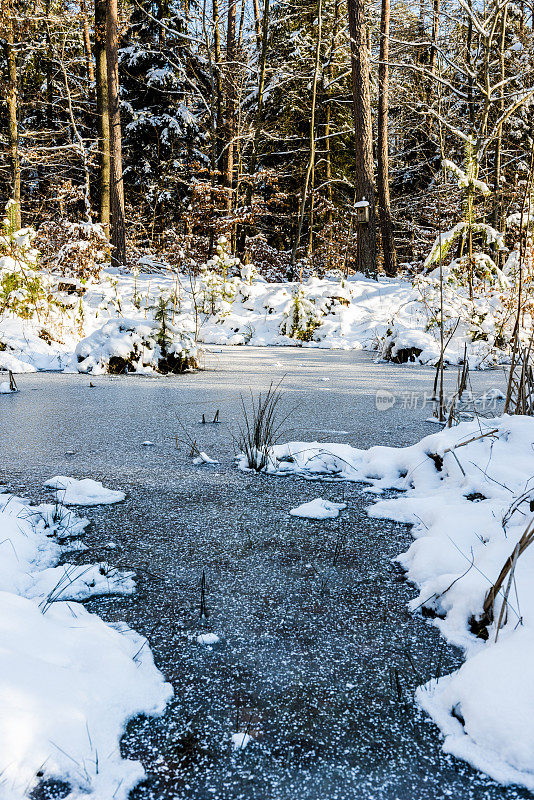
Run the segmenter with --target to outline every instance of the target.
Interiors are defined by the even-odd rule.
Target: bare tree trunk
[[[315,212],[315,163],[312,167],[310,179],[310,199],[309,222],[307,254],[309,259],[313,259],[314,234]]]
[[[14,211],[14,224],[19,230],[21,226],[21,213],[20,209],[21,197],[21,177],[18,122],[18,85],[16,55],[14,45],[13,15],[10,2],[4,2],[2,10],[5,22],[5,28],[4,49],[8,72],[7,91],[8,125],[8,139],[11,167],[12,197],[16,204]]]
[[[472,53],[473,27],[473,23],[472,14],[468,14],[467,27],[466,56],[466,61],[469,72],[467,86],[467,95],[469,115],[470,122],[473,127],[475,124],[475,109],[473,97],[474,82],[472,74]],[[471,0],[469,0],[469,8],[471,8]]]
[[[270,0],[264,0],[264,10],[262,22],[261,45],[261,50],[259,63],[258,84],[258,95],[256,117],[254,123],[254,133],[251,150],[249,170],[249,176],[245,199],[245,206],[251,210],[254,191],[254,176],[256,171],[259,140],[261,129],[267,57],[269,26]],[[244,254],[246,242],[247,228],[245,224],[241,228],[241,234],[238,238],[238,251],[240,255]]]
[[[234,140],[236,119],[235,65],[236,53],[235,45],[236,23],[236,6],[237,0],[229,0],[227,27],[227,35],[226,58],[227,63],[226,72],[226,98],[225,121],[225,147],[224,170],[224,185],[226,189],[226,210],[229,217],[232,213],[233,201]]]
[[[111,258],[113,266],[123,266],[126,262],[124,189],[123,176],[119,87],[118,54],[119,37],[117,0],[107,0],[106,53],[107,67],[110,134],[111,175],[110,193],[111,197],[111,233],[110,240],[112,247],[112,254]]]
[[[390,0],[382,0],[381,5],[380,40],[380,48],[378,78],[379,87],[378,106],[378,141],[377,156],[378,166],[377,179],[379,214],[384,270],[387,275],[392,276],[396,274],[396,256],[392,225],[389,188],[389,156],[388,121],[389,99],[389,38]]]
[[[106,41],[106,27],[107,5],[106,0],[95,0],[95,47],[97,118],[99,158],[99,220],[109,234],[110,210],[110,133],[107,76]]]
[[[502,124],[498,125],[495,144],[494,195],[493,225],[496,230],[503,232],[505,228],[505,222],[503,216],[502,191],[501,182],[502,142]],[[505,107],[505,89],[504,85],[505,75],[505,43],[507,19],[507,5],[502,11],[499,51],[500,65],[500,77],[501,85],[500,89],[499,110],[500,115],[503,116]],[[499,266],[502,259],[501,253],[495,247],[495,254],[496,262]]]
[[[67,72],[64,59],[65,43],[65,34],[64,36],[59,57],[59,65],[63,76],[66,96],[68,113],[71,124],[74,139],[76,143],[76,148],[80,156],[84,173],[84,201],[86,217],[86,221],[92,223],[92,216],[90,194],[90,178],[89,161],[86,147],[77,125],[75,118]]]
[[[91,47],[88,17],[86,11],[86,7],[85,0],[80,0],[80,8],[82,16],[82,28],[84,51],[86,61],[87,73],[89,85],[89,90],[92,95],[95,83],[95,74],[93,58]]]
[[[218,0],[212,0],[212,7],[214,31],[215,80],[217,91],[216,106],[217,104],[217,138],[220,134],[220,129],[222,122],[223,94],[221,75],[221,47],[220,40],[219,19]],[[217,161],[219,161],[220,155],[220,150],[219,148]]]
[[[439,32],[439,24],[440,0],[433,0],[432,9],[432,28],[431,43],[428,68],[429,76],[426,86],[426,105],[430,106],[432,98],[432,94],[435,83],[434,78],[437,60],[437,44]],[[427,114],[427,125],[431,131],[433,121],[433,117]]]
[[[325,101],[326,106],[325,115],[324,133],[325,143],[325,174],[327,205],[326,223],[328,231],[328,241],[329,243],[327,257],[329,261],[331,256],[330,252],[333,235],[333,199],[332,176],[332,166],[330,136],[331,122],[332,99],[333,62],[335,55],[339,25],[339,14],[340,0],[336,0],[334,12],[334,21],[332,31],[332,36],[328,61],[325,71],[326,94]]]
[[[246,4],[246,0],[241,0],[240,15],[239,26],[239,30],[237,39],[238,43],[237,46],[239,51],[241,51],[243,40],[244,21]]]
[[[351,41],[351,62],[355,140],[355,193],[357,198],[366,200],[369,204],[369,222],[359,225],[356,268],[366,274],[376,274],[376,221],[372,139],[372,126],[369,75],[369,61],[366,24],[367,12],[366,0],[348,0],[349,26]]]
[[[256,40],[258,49],[261,47],[262,39],[261,33],[259,5],[258,0],[253,0],[254,22]],[[265,15],[265,9],[264,12]]]
[[[314,171],[316,146],[315,118],[316,113],[317,87],[321,60],[320,55],[322,40],[322,11],[323,7],[322,0],[318,0],[318,17],[317,34],[313,77],[312,84],[312,99],[310,123],[310,143],[309,158],[302,193],[296,234],[292,250],[288,275],[288,280],[294,280],[294,268],[301,237],[310,180]]]

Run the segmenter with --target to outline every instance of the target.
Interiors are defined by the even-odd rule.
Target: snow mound
[[[317,498],[290,510],[290,515],[301,518],[318,519],[338,518],[339,511],[346,508],[346,503],[337,503],[326,500],[322,498]]]
[[[0,653],[0,771],[8,800],[25,800],[39,773],[68,782],[72,789],[71,797],[116,798],[126,800],[130,791],[145,775],[140,762],[122,760],[118,744],[127,721],[138,713],[161,714],[171,693],[155,666],[145,639],[123,625],[116,630],[78,604],[55,603],[44,614],[32,600],[2,592],[0,596],[0,635],[2,642]]]
[[[62,504],[67,505],[78,505],[89,506],[122,502],[126,496],[124,492],[115,490],[111,490],[107,488],[100,482],[89,479],[78,480],[74,478],[66,476],[56,476],[45,482],[45,486],[56,490],[56,495]]]
[[[534,658],[534,630],[523,628],[507,635],[491,647],[487,647],[467,661],[457,672],[419,688],[417,699],[422,708],[433,717],[445,736],[444,750],[471,763],[503,784],[521,784],[534,791],[534,743],[532,713],[534,706],[534,684],[530,667]]]
[[[36,368],[18,358],[10,352],[6,351],[0,351],[0,370],[10,371],[17,374],[36,372]]]
[[[163,330],[155,322],[132,319],[115,319],[107,322],[78,344],[75,351],[77,371],[96,375],[105,373],[122,374],[129,372],[146,373],[155,372],[166,373],[180,373],[187,369],[198,367],[198,350],[190,335],[177,327],[167,324]]]
[[[193,464],[196,465],[208,464],[215,465],[219,463],[217,460],[210,458],[204,451],[200,451],[198,456],[193,459]]]
[[[78,603],[65,602],[66,597],[86,598],[105,591],[132,592],[134,587],[132,573],[121,573],[105,564],[54,566],[62,554],[74,546],[61,543],[81,535],[88,522],[59,505],[28,506],[27,502],[8,494],[0,495],[0,725],[0,753],[1,797],[7,800],[27,800],[41,777],[66,781],[70,786],[69,798],[113,798],[126,800],[132,788],[146,776],[140,762],[121,759],[120,742],[127,721],[138,714],[162,714],[172,691],[155,666],[146,640],[123,623],[107,624]]]

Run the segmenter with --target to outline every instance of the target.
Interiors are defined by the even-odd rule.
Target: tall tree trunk
[[[221,76],[221,48],[219,24],[219,17],[218,0],[212,0],[212,8],[214,32],[214,50],[215,72],[215,77],[217,92],[216,104],[217,106],[217,138],[219,138],[221,133],[220,129],[223,122],[222,118],[223,100],[223,92]],[[220,157],[220,140],[218,143],[218,154],[217,158],[218,164]]]
[[[109,234],[110,210],[110,134],[107,75],[106,42],[106,30],[107,0],[95,0],[95,50],[97,115],[99,158],[99,220]]]
[[[378,103],[378,141],[377,156],[378,166],[377,179],[379,214],[384,270],[387,275],[392,276],[396,274],[396,255],[393,235],[391,215],[389,185],[389,157],[388,150],[389,146],[388,127],[389,93],[389,38],[390,0],[382,0],[381,5],[380,40],[379,68],[378,73],[379,90]]]
[[[316,144],[315,118],[316,114],[317,87],[321,61],[320,55],[322,40],[322,13],[323,7],[322,0],[318,0],[318,15],[317,34],[312,85],[312,100],[310,120],[310,142],[309,157],[302,193],[296,234],[292,250],[288,275],[288,280],[294,280],[294,268],[302,232],[305,210],[311,178],[314,171],[315,162]],[[310,210],[310,223],[312,220],[312,210]]]
[[[229,0],[227,27],[226,65],[226,99],[225,120],[224,183],[226,190],[226,210],[229,217],[232,213],[233,203],[234,138],[235,133],[236,119],[235,65],[236,55],[235,41],[236,29],[236,8],[237,0]]]
[[[258,49],[260,49],[262,41],[260,21],[260,16],[259,5],[258,0],[253,0],[254,22],[256,41]],[[265,15],[265,9],[264,12]]]
[[[45,83],[46,105],[46,118],[49,131],[51,131],[53,126],[53,108],[52,110],[53,101],[52,59],[53,57],[49,22],[48,17],[50,14],[50,8],[51,0],[45,0],[45,13],[47,17],[45,37],[46,45],[46,70]]]
[[[267,57],[269,28],[270,0],[264,0],[264,10],[262,22],[261,45],[261,49],[259,62],[258,83],[257,108],[254,124],[254,132],[251,151],[249,169],[249,176],[245,198],[245,206],[251,210],[252,206],[254,191],[254,177],[257,166],[259,139],[261,133],[261,129],[263,110],[263,103]],[[245,250],[247,230],[247,226],[243,224],[238,241],[238,251],[240,255],[244,254]]]
[[[493,225],[495,229],[502,233],[505,229],[505,223],[503,211],[501,178],[502,160],[502,124],[499,124],[496,137],[495,146],[494,191]],[[499,49],[500,69],[500,80],[501,82],[499,104],[499,114],[503,117],[505,106],[505,88],[504,84],[505,76],[505,48],[507,17],[507,5],[502,11]],[[495,257],[497,265],[501,267],[502,257],[501,252],[495,248]]]
[[[333,61],[334,61],[339,27],[339,14],[340,0],[336,0],[334,11],[334,19],[330,49],[328,61],[325,71],[325,103],[326,107],[325,112],[324,134],[325,144],[325,174],[327,205],[326,223],[328,232],[328,244],[327,259],[330,263],[333,232],[333,198],[331,145],[330,141],[331,123],[332,101]]]
[[[440,0],[433,0],[432,7],[432,28],[431,41],[428,70],[430,74],[426,86],[426,105],[430,106],[432,98],[432,93],[435,85],[434,78],[437,61],[437,44],[439,32],[439,24]],[[430,132],[433,122],[433,117],[427,114],[427,123]]]
[[[473,23],[472,14],[468,14],[467,25],[466,56],[466,62],[469,72],[467,84],[467,97],[470,123],[473,127],[475,124],[475,109],[473,97],[474,89],[474,80],[472,74],[472,53],[473,31]],[[471,0],[469,0],[469,8],[472,8]]]
[[[82,16],[82,30],[84,51],[86,62],[88,82],[89,82],[89,91],[92,96],[94,90],[95,80],[95,74],[92,50],[91,49],[90,34],[88,17],[86,11],[86,5],[85,0],[80,0],[80,8]]]
[[[238,52],[241,51],[243,41],[244,21],[246,4],[246,0],[241,0],[240,14],[239,25],[239,30],[238,34],[237,41]]]
[[[20,210],[21,196],[21,177],[18,122],[18,87],[16,54],[14,46],[13,14],[10,2],[4,2],[2,10],[5,23],[4,49],[8,72],[7,91],[8,125],[8,141],[10,157],[12,192],[12,198],[16,204],[14,211],[14,223],[18,230],[21,226],[21,214]]]
[[[113,266],[123,266],[126,262],[124,187],[122,169],[122,155],[118,60],[118,49],[119,41],[117,0],[107,0],[106,52],[108,83],[109,119],[110,129],[111,183],[110,187],[111,205],[111,234],[110,239],[112,247],[111,261]]]
[[[366,0],[348,0],[349,26],[351,41],[351,62],[355,140],[355,197],[360,200],[365,199],[369,204],[369,223],[359,224],[356,263],[357,270],[369,275],[376,274],[376,221],[372,139],[372,126],[369,75],[369,56],[366,25],[367,11]]]

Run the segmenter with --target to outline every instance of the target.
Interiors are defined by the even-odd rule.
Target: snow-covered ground
[[[127,798],[132,787],[145,777],[141,763],[122,759],[119,744],[126,722],[139,713],[160,715],[173,691],[156,668],[146,640],[123,623],[107,624],[77,601],[101,594],[134,592],[133,573],[120,572],[106,564],[56,564],[63,554],[84,549],[80,539],[88,522],[60,504],[30,505],[28,501],[3,492],[0,486],[0,799],[5,800],[25,800],[41,778],[62,780],[71,786],[68,798]],[[93,504],[102,500],[93,496]]]
[[[176,274],[119,274],[109,270],[69,294],[63,278],[47,276],[47,282],[61,306],[25,320],[5,310],[0,316],[0,368],[18,373],[44,369],[90,372],[120,371],[126,361],[128,370],[143,373],[173,369],[168,356],[180,359],[197,359],[197,343],[211,345],[301,345],[307,347],[375,350],[381,356],[398,361],[412,359],[433,365],[439,359],[439,280],[435,271],[414,280],[403,278],[372,280],[358,274],[345,279],[333,274],[322,279],[313,277],[303,283],[266,283],[251,267],[241,266],[234,277],[225,277],[211,269],[204,269],[198,278]],[[473,301],[448,273],[444,296],[446,361],[455,364],[462,360],[466,344],[471,366],[487,367],[507,360],[506,344],[513,325],[513,293],[506,292],[501,285],[478,285]],[[526,311],[523,320],[525,340],[532,320]],[[162,342],[166,342],[166,357],[162,359]]]
[[[377,495],[390,488],[403,494],[379,500],[368,509],[371,516],[412,524],[414,543],[397,558],[420,593],[411,603],[412,610],[426,609],[448,641],[464,649],[466,661],[458,671],[425,684],[417,691],[417,699],[444,733],[444,750],[468,761],[501,783],[519,783],[534,791],[534,685],[531,666],[534,658],[534,548],[522,550],[511,573],[506,575],[488,618],[482,619],[485,597],[528,528],[534,525],[534,418],[504,416],[492,419],[480,419],[428,436],[411,447],[397,448],[378,446],[363,451],[344,444],[292,442],[272,448],[267,471],[280,475],[295,475],[316,479],[363,481]],[[473,631],[478,627],[486,638],[478,638]],[[247,468],[242,456],[239,466]]]

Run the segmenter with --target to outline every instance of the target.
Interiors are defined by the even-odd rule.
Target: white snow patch
[[[243,750],[252,740],[251,736],[245,732],[238,732],[231,735],[232,746],[235,751]]]
[[[219,463],[218,461],[208,456],[205,452],[201,451],[198,456],[193,459],[193,464],[196,465],[209,464],[214,465]]]
[[[217,643],[220,641],[220,637],[214,633],[209,632],[207,633],[199,634],[197,637],[197,642],[202,645],[209,646]]]
[[[121,491],[108,489],[100,482],[89,479],[83,479],[79,480],[68,476],[55,476],[45,482],[45,486],[56,490],[56,494],[61,503],[65,505],[79,505],[88,506],[110,504],[121,502],[125,499],[125,493]]]
[[[290,515],[297,517],[312,519],[321,519],[336,518],[341,510],[346,509],[346,503],[337,503],[326,500],[322,498],[317,498],[290,510]]]

